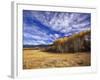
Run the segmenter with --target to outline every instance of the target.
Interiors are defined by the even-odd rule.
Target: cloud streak
[[[72,34],[80,32],[85,30],[90,29],[91,25],[91,14],[89,13],[80,13],[64,12],[58,12],[42,11],[35,11],[27,10],[23,10],[23,37],[24,43],[22,44],[27,45],[32,45],[51,44],[53,43],[53,41],[61,37],[68,36],[72,35]]]

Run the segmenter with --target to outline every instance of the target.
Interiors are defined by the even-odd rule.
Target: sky
[[[91,26],[91,13],[83,13],[67,12],[59,12],[53,11],[55,12],[49,11],[37,11],[27,10],[23,10],[23,45],[43,45],[52,44],[56,39],[67,36],[70,36],[76,33],[78,33],[85,30],[89,30]]]

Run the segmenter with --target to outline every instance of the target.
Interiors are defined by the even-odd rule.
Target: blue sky
[[[32,45],[51,44],[57,39],[65,36],[69,36],[73,34],[78,33],[82,31],[90,29],[91,25],[91,14],[89,13],[81,13],[65,12],[59,12],[43,11],[37,11],[27,10],[23,10],[23,42],[24,40],[23,45]]]

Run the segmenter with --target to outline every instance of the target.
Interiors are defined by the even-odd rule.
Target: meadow
[[[77,34],[73,34],[72,36],[59,38],[60,39],[55,40],[52,45],[44,45],[30,46],[26,46],[26,49],[24,45],[23,52],[23,69],[29,69],[44,68],[65,67],[69,67],[90,66],[91,64],[91,41],[90,34],[91,34],[90,30],[88,31],[81,32]]]
[[[41,49],[25,49],[24,47],[23,52],[23,69],[31,69],[46,68],[53,68],[57,67],[55,68],[60,67],[75,67],[79,66],[77,67],[82,66],[90,66],[91,64],[91,58],[90,60],[91,56],[90,58],[91,54],[88,52],[83,52],[69,53],[55,53],[42,51]]]

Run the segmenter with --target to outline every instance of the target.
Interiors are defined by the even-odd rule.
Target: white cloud
[[[89,16],[87,15],[82,15],[82,13],[69,13],[71,14],[67,13],[63,13],[49,12],[43,12],[45,13],[41,12],[42,13],[37,12],[33,12],[33,16],[35,16],[39,21],[45,25],[46,25],[50,28],[56,31],[62,32],[65,33],[69,31],[70,30],[72,29],[68,27],[73,27],[71,26],[78,28],[82,26],[84,26],[89,23],[91,22],[84,22],[84,18],[85,19]],[[77,23],[78,20],[78,22],[81,21],[83,20],[83,22],[81,23]],[[72,24],[75,23],[77,24]],[[51,17],[48,17],[49,16]]]
[[[57,39],[59,36],[59,34],[54,34],[54,35]]]
[[[44,25],[50,29],[54,31],[56,31],[60,33],[64,33],[65,36],[71,35],[72,34],[68,32],[70,32],[73,31],[71,32],[86,30],[88,28],[89,28],[91,27],[87,25],[91,23],[90,22],[85,20],[88,16],[88,15],[83,14],[82,16],[82,13],[69,13],[71,14],[67,13],[51,12],[45,12],[33,11],[32,14],[32,18],[36,19],[42,23]],[[61,36],[59,35],[61,34],[53,33],[55,34],[51,33],[50,33],[46,31],[43,29],[41,28],[43,27],[39,27],[34,24],[35,25],[30,26],[26,24],[24,24],[25,28],[24,26],[24,33],[25,31],[24,36],[26,38],[30,38],[34,40],[32,41],[30,41],[28,40],[29,43],[27,44],[41,44],[39,43],[43,44],[47,44],[48,42],[46,41],[50,40],[53,41]],[[25,43],[27,43],[26,41]]]

